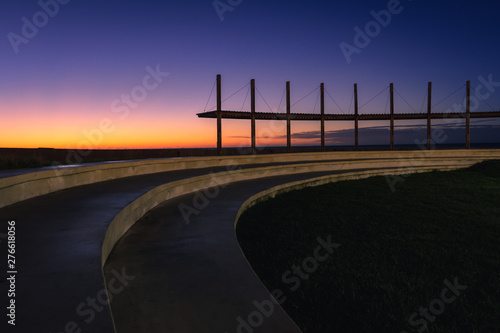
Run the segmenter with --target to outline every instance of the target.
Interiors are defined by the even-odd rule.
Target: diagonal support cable
[[[205,106],[204,111],[205,112],[207,108],[208,104],[209,103],[214,91],[216,84],[216,83],[215,81],[211,91]]]
[[[414,113],[418,113],[417,112],[406,100],[394,87],[394,90],[401,98],[413,111]]]
[[[319,89],[319,86],[317,87],[309,93],[299,100],[290,106],[294,107],[292,106],[294,106],[309,96],[313,93],[318,89]]]
[[[432,106],[432,108],[434,108],[439,105],[452,96],[465,87],[465,85],[466,84],[462,85],[453,92],[443,99],[437,103]]]
[[[325,89],[325,90],[327,93],[327,94],[332,100],[335,104],[340,110],[344,115],[344,112],[337,102],[336,101],[331,95],[328,91],[328,90]]]
[[[389,86],[388,86],[379,93],[372,98],[361,106],[359,107],[359,111],[360,110],[365,106],[376,98],[384,92],[389,89]]]
[[[272,108],[271,108],[261,93],[257,87],[256,89],[258,93],[261,97],[271,112],[273,112]]]

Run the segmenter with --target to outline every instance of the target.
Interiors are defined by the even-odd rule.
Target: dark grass
[[[12,157],[0,157],[0,170],[22,169],[29,168],[37,168],[49,166],[68,165],[69,163],[65,161],[45,161],[38,158],[26,157]],[[77,163],[79,164],[92,163],[114,161],[120,161],[121,159],[103,159],[83,159]]]
[[[10,157],[0,157],[0,170],[16,169],[29,168],[37,168],[50,165],[50,163],[41,161],[40,159],[27,157],[18,158]]]
[[[237,235],[246,257],[269,290],[278,289],[284,291],[286,298],[283,307],[304,332],[418,332],[423,327],[422,315],[415,316],[413,324],[408,323],[410,316],[421,308],[428,308],[431,301],[441,298],[445,278],[451,282],[457,276],[459,284],[468,286],[451,304],[446,304],[443,313],[426,320],[427,329],[420,332],[500,332],[500,160],[481,163],[465,170],[411,175],[392,192],[384,176],[355,181],[345,181],[283,194],[274,199],[260,203],[243,214],[237,226]],[[294,265],[302,265],[302,260],[312,256],[319,236],[326,240],[328,235],[341,246],[306,279],[300,279],[300,286],[293,292],[294,283],[283,280],[283,274]]]

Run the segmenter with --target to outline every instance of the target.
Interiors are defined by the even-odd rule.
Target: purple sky
[[[358,83],[361,106],[393,82],[397,91],[395,112],[420,112],[426,96],[427,82],[433,81],[433,103],[435,112],[449,111],[463,102],[466,81],[471,80],[473,94],[483,96],[476,110],[500,110],[500,85],[498,3],[491,1],[295,1],[225,0],[147,1],[142,2],[57,0],[26,1],[4,0],[0,6],[2,41],[0,45],[1,60],[0,96],[2,117],[0,147],[35,147],[42,146],[75,147],[86,139],[96,148],[119,147],[215,146],[215,124],[213,120],[196,118],[196,113],[203,112],[217,73],[223,75],[223,98],[245,86],[252,77],[273,112],[278,110],[286,81],[292,81],[292,102],[296,102],[323,83],[342,110],[327,96],[327,113],[353,112],[351,104],[353,84]],[[167,74],[125,114],[118,112],[111,105],[126,105],[121,99],[143,83],[149,66]],[[224,145],[238,145],[236,136],[249,136],[249,123],[225,122]],[[387,113],[387,90],[362,108],[361,113]],[[474,130],[490,140],[500,142],[497,119],[482,124]],[[224,109],[249,109],[246,88],[224,103]],[[293,107],[295,112],[318,112],[317,91]],[[293,126],[297,144],[311,142],[298,139],[311,131],[311,125],[297,124]],[[349,129],[350,123],[328,124],[330,131]],[[260,95],[257,101],[258,111],[270,111]],[[108,132],[101,125],[104,118],[113,122]],[[91,140],[87,134],[98,130],[104,134]],[[278,139],[284,134],[281,129],[270,132]],[[216,104],[212,96],[207,109]],[[405,141],[414,142],[409,133]],[[457,89],[457,93],[442,101]],[[363,126],[381,126],[367,123]]]

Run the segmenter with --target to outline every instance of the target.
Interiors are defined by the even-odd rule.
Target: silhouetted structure
[[[321,149],[325,152],[325,132],[324,121],[354,121],[355,150],[359,150],[359,121],[376,120],[390,120],[390,149],[394,150],[394,120],[412,120],[427,119],[427,149],[431,149],[431,119],[464,118],[466,121],[466,148],[470,148],[470,118],[491,118],[500,117],[500,111],[489,111],[475,112],[471,113],[470,108],[470,80],[466,84],[466,112],[439,113],[432,113],[431,108],[432,83],[428,82],[427,107],[427,113],[410,113],[394,114],[394,84],[390,83],[390,114],[359,114],[358,101],[358,93],[357,84],[354,84],[354,114],[325,114],[325,107],[324,94],[325,90],[324,83],[320,84],[321,114],[295,113],[291,113],[290,85],[290,81],[286,81],[286,113],[262,112],[256,112],[255,107],[255,81],[253,78],[250,83],[251,95],[251,111],[240,111],[222,110],[222,100],[221,75],[217,75],[217,110],[200,113],[196,114],[201,118],[217,118],[217,150],[218,154],[222,154],[222,119],[251,119],[251,148],[254,153],[256,149],[255,120],[287,120],[287,151],[291,151],[291,120],[306,121],[321,121]]]

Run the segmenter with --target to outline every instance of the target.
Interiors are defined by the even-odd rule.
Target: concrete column
[[[354,102],[355,122],[355,126],[354,130],[355,138],[355,149],[358,150],[359,148],[359,121],[358,102],[358,95],[357,84],[354,84]]]
[[[393,150],[394,148],[394,98],[393,89],[394,91],[393,83],[390,83],[390,149]]]
[[[286,95],[287,115],[287,151],[290,152],[291,150],[291,109],[290,90],[290,81],[286,81]]]
[[[427,118],[427,149],[430,150],[431,148],[431,102],[432,86],[432,82],[428,82],[428,89]]]
[[[471,95],[470,88],[471,90],[470,81],[467,81],[466,88],[466,148],[469,149],[470,147],[470,109]]]
[[[222,122],[221,120],[222,102],[221,81],[221,74],[217,75],[217,154],[220,155],[222,154]]]
[[[321,150],[324,151],[325,151],[325,116],[324,112],[325,110],[324,91],[324,83],[321,83],[321,129]]]
[[[256,155],[256,133],[255,114],[255,109],[256,105],[255,104],[255,79],[252,79],[251,82],[251,145],[252,153]]]

